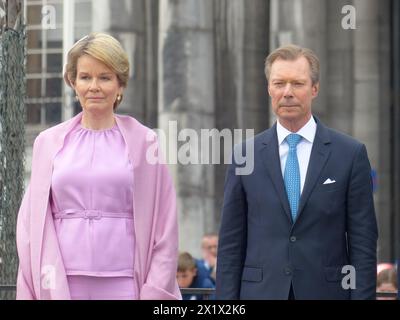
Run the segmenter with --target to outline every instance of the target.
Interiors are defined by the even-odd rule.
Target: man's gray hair
[[[305,57],[309,63],[311,72],[311,78],[313,86],[319,82],[319,75],[320,65],[319,60],[316,54],[310,49],[291,44],[288,45],[282,46],[270,53],[266,59],[265,64],[265,74],[268,81],[269,79],[272,65],[274,61],[278,59],[287,60],[295,60],[301,57]]]

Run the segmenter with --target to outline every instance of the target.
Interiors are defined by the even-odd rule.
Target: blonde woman
[[[132,117],[116,115],[115,110],[123,99],[123,91],[127,84],[129,71],[128,58],[121,45],[115,38],[103,33],[93,33],[80,40],[70,49],[64,75],[65,82],[74,89],[83,111],[73,118],[41,133],[34,142],[31,180],[20,208],[17,226],[17,243],[20,262],[17,283],[17,299],[181,299],[176,277],[178,241],[175,193],[171,178],[165,165],[149,163],[146,159],[146,150],[151,144],[154,149],[155,134]]]

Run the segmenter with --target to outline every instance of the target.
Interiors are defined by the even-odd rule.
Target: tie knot
[[[288,143],[290,148],[296,148],[298,143],[299,143],[302,137],[298,134],[289,134],[286,138],[287,143]]]

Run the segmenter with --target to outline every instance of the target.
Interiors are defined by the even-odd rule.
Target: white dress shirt
[[[300,174],[301,182],[301,193],[303,190],[306,176],[311,153],[317,127],[316,123],[312,115],[310,119],[299,131],[295,132],[303,137],[297,145],[297,155],[299,163]],[[282,174],[284,177],[284,171],[286,163],[287,156],[289,151],[289,146],[285,139],[288,135],[292,133],[281,125],[278,119],[277,124],[277,133],[280,159]]]

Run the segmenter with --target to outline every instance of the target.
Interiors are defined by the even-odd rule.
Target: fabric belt
[[[97,210],[82,210],[68,209],[62,211],[53,213],[54,218],[57,219],[72,219],[77,218],[92,219],[99,220],[103,217],[112,218],[122,218],[133,219],[133,213],[127,212],[108,212]]]

